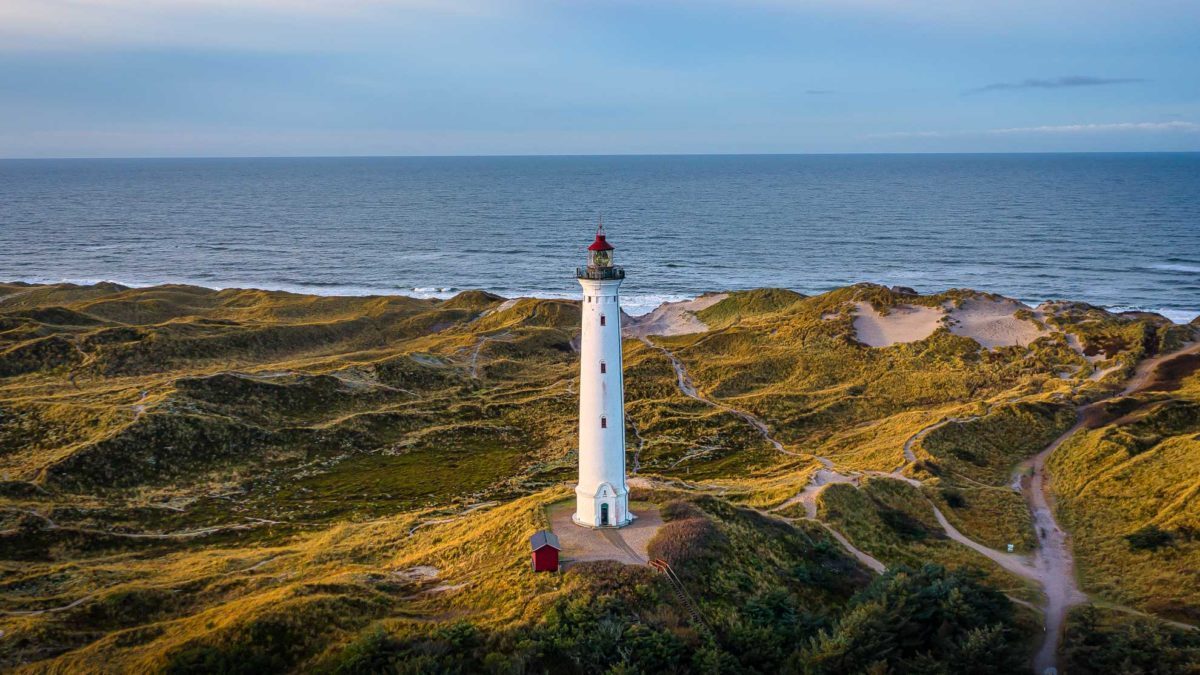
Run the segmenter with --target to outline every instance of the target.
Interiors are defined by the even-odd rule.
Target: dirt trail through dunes
[[[1157,370],[1165,364],[1175,364],[1177,370],[1191,372],[1190,355],[1200,353],[1200,341],[1177,351],[1147,359],[1138,365],[1125,388],[1119,392],[1079,408],[1076,424],[1034,457],[1019,465],[1013,484],[1024,493],[1038,536],[1039,547],[1032,558],[1003,553],[979,544],[959,532],[936,506],[930,502],[936,518],[948,537],[990,559],[1007,571],[1038,584],[1044,593],[1045,637],[1033,661],[1034,672],[1039,674],[1056,665],[1058,648],[1067,611],[1073,606],[1087,601],[1088,597],[1077,587],[1069,535],[1058,526],[1049,502],[1044,467],[1049,456],[1080,429],[1097,427],[1106,422],[1102,404],[1155,386],[1164,379],[1156,376]],[[949,422],[975,420],[979,415],[964,418],[949,418],[926,426],[907,440],[903,447],[905,463],[891,473],[875,472],[854,472],[843,474],[832,469],[833,463],[828,458],[816,457],[826,468],[817,471],[802,491],[769,511],[778,511],[798,503],[804,504],[808,519],[816,520],[816,496],[828,485],[834,483],[858,484],[864,475],[876,475],[904,481],[919,487],[921,482],[900,474],[906,465],[915,460],[912,446],[931,431]],[[783,452],[791,455],[765,433],[766,425],[755,417],[704,398],[698,394],[682,363],[668,350],[643,339],[649,345],[664,353],[675,367],[679,388],[685,395],[756,421],[755,426]],[[859,550],[827,524],[821,523],[852,554],[870,568],[879,571],[884,565],[868,554]],[[990,405],[984,415],[994,407]]]
[[[863,564],[878,574],[882,574],[886,571],[886,567],[882,562],[857,548],[851,544],[847,538],[823,522],[817,521],[820,524],[842,545],[844,549],[850,553]]]
[[[1034,561],[1046,596],[1045,619],[1046,636],[1034,660],[1034,671],[1039,674],[1056,665],[1058,649],[1067,611],[1073,606],[1088,599],[1079,589],[1075,577],[1074,562],[1069,535],[1059,527],[1055,519],[1046,483],[1045,464],[1054,451],[1081,429],[1097,428],[1105,422],[1103,404],[1139,392],[1150,385],[1159,367],[1165,363],[1200,352],[1200,343],[1194,343],[1174,352],[1147,359],[1138,365],[1125,388],[1116,394],[1080,407],[1075,425],[1035,456],[1018,467],[1015,482],[1024,494],[1038,534],[1039,547]]]
[[[828,469],[820,469],[813,476],[805,487],[797,494],[769,511],[773,512],[780,511],[796,504],[803,504],[808,518],[816,520],[817,513],[816,498],[818,494],[825,486],[835,483],[849,483],[858,486],[859,476],[850,476]]]
[[[64,525],[60,525],[47,516],[32,510],[4,507],[0,507],[0,511],[24,514],[41,520],[42,524],[39,529],[46,531],[60,531],[91,535],[133,539],[182,540],[208,536],[212,534],[252,529],[263,525],[286,524],[278,521],[272,521],[244,516],[242,517],[252,522],[245,523],[210,526],[197,529],[163,533],[137,533]]]
[[[672,365],[676,375],[678,387],[682,393],[691,398],[740,417],[752,426],[780,453],[793,456],[805,456],[805,455],[787,450],[783,445],[770,434],[770,430],[763,421],[750,413],[716,401],[706,398],[699,394],[686,370],[684,364],[670,350],[655,344],[648,337],[641,337],[642,342],[665,355]],[[818,458],[827,466],[832,466],[828,459]]]
[[[510,336],[510,332],[506,331],[502,333],[490,336],[485,336],[479,339],[472,354],[470,362],[470,374],[473,379],[479,379],[479,359],[481,351],[488,342],[506,342],[506,338]]]
[[[30,288],[30,289],[18,291],[16,292],[1,296],[0,297],[0,303],[4,303],[22,296],[29,294],[38,289],[36,288]]]

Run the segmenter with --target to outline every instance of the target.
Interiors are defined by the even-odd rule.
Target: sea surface
[[[0,160],[0,280],[91,283],[105,279],[131,285],[186,283],[218,288],[252,287],[322,294],[401,294],[446,298],[463,289],[481,288],[507,296],[576,297],[574,274],[601,216],[627,274],[622,301],[633,314],[707,291],[772,286],[813,293],[860,281],[911,286],[924,293],[963,286],[1001,293],[1030,303],[1067,298],[1115,308],[1151,310],[1183,323],[1200,314],[1200,154],[847,155],[59,160]]]

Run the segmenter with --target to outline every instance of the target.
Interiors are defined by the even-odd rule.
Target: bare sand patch
[[[1031,320],[1018,318],[1015,314],[1020,310],[1030,310],[1027,306],[1015,300],[1009,299],[972,298],[966,300],[958,307],[950,311],[950,331],[955,334],[973,339],[988,349],[1010,346],[1027,346],[1050,331]]]
[[[519,302],[520,298],[515,298],[511,299],[507,299],[494,309],[494,312],[502,312],[512,308]]]
[[[425,565],[420,565],[395,571],[392,574],[402,581],[408,582],[433,580],[439,576],[439,571],[436,567]]]
[[[709,327],[694,314],[714,305],[728,297],[725,293],[703,295],[690,301],[663,303],[648,314],[638,317],[626,317],[623,321],[623,336],[629,338],[644,338],[652,335],[667,336],[707,332]]]
[[[1092,370],[1087,380],[1094,381],[1101,381],[1109,374],[1122,368],[1121,362],[1114,362],[1106,368],[1100,366],[1109,360],[1102,352],[1092,355],[1086,354],[1083,345],[1075,334],[1070,332],[1062,332],[1069,347],[1087,361]],[[1035,313],[1039,319],[1044,321],[1045,312],[1052,307],[1044,303]],[[1074,376],[1075,372],[1069,375]]]
[[[638,517],[629,525],[622,528],[591,529],[577,525],[570,519],[575,510],[575,500],[571,499],[552,505],[547,509],[552,531],[558,536],[562,549],[560,558],[565,567],[574,562],[601,560],[614,560],[628,564],[646,564],[648,560],[648,545],[663,523],[657,506],[636,502],[630,505],[630,510]]]
[[[907,305],[898,305],[890,308],[889,313],[884,315],[879,312],[868,302],[855,302],[855,313],[854,326],[858,341],[873,347],[885,347],[903,343],[917,342],[930,336],[940,325],[941,320],[945,314],[941,308]]]

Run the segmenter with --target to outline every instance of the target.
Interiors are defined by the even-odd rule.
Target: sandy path
[[[850,553],[864,565],[878,574],[882,574],[886,571],[886,567],[882,562],[857,548],[851,544],[847,538],[825,523],[818,521],[830,534],[837,541]]]
[[[822,525],[847,551],[866,566],[877,573],[883,573],[887,568],[882,562],[853,545],[845,536],[817,518],[816,496],[828,485],[836,483],[847,483],[858,485],[861,475],[847,475],[833,470],[834,462],[829,458],[813,455],[824,467],[816,472],[808,484],[796,495],[768,511],[769,515],[800,502],[804,505],[807,518]],[[710,400],[699,395],[683,364],[673,353],[643,337],[643,342],[663,353],[671,362],[677,377],[677,385],[682,393],[694,399],[738,415],[750,423],[781,453],[796,456],[805,456],[787,450],[777,440],[770,436],[767,426],[759,419],[749,413]],[[898,475],[869,472],[874,475],[882,475],[901,480],[914,485],[920,485],[919,481]],[[911,440],[906,444],[906,448],[911,447]],[[944,420],[938,424],[943,424],[951,420]],[[903,464],[894,474],[903,469]],[[922,429],[926,432],[932,429]]]
[[[11,616],[35,616],[66,611],[71,609],[90,600],[97,594],[95,593],[84,596],[66,605],[38,610],[10,610],[0,611],[0,614]]]
[[[1039,547],[1032,559],[994,550],[970,539],[957,530],[934,504],[930,503],[938,523],[950,539],[979,553],[1013,574],[1038,584],[1044,592],[1045,638],[1033,662],[1035,674],[1056,666],[1058,647],[1067,612],[1073,606],[1087,601],[1088,597],[1077,586],[1069,535],[1057,525],[1047,494],[1044,465],[1052,453],[1079,430],[1094,424],[1101,403],[1135,393],[1150,384],[1158,367],[1169,360],[1188,354],[1200,352],[1200,342],[1177,351],[1142,361],[1122,392],[1079,408],[1077,423],[1034,457],[1018,467],[1015,484],[1020,484],[1021,477],[1032,471],[1023,488],[1038,536]],[[858,484],[860,476],[843,474],[827,469],[817,472],[807,486],[798,494],[771,510],[779,510],[797,503],[803,503],[809,518],[815,520],[817,496],[826,485],[836,482]],[[935,429],[951,422],[968,421],[981,416],[971,416],[960,418],[948,418],[923,427],[905,442],[903,449],[906,462],[914,462],[913,444]],[[881,475],[919,486],[921,482],[901,475],[903,465],[891,473],[867,472],[862,475]],[[842,535],[823,523],[860,561],[871,556],[855,549]],[[988,413],[995,406],[989,404]]]
[[[1011,573],[1040,585],[1045,596],[1045,638],[1033,661],[1034,672],[1039,674],[1057,665],[1057,654],[1067,611],[1073,606],[1087,601],[1088,597],[1077,586],[1069,535],[1057,525],[1048,497],[1044,466],[1050,455],[1079,430],[1093,423],[1102,403],[1133,394],[1150,384],[1157,368],[1170,359],[1200,351],[1200,341],[1180,350],[1142,361],[1122,391],[1079,408],[1077,423],[1035,456],[1018,467],[1013,485],[1022,487],[1038,536],[1039,547],[1032,559],[1000,552],[973,541],[957,530],[933,503],[929,502],[939,524],[950,539],[983,555]],[[818,471],[802,491],[770,511],[775,511],[803,502],[808,518],[816,520],[816,497],[825,486],[834,483],[858,484],[861,475],[848,475],[832,470],[833,462],[827,458],[817,457],[826,468]],[[792,455],[769,436],[765,424],[752,415],[709,400],[700,396],[681,362],[669,351],[642,338],[645,343],[666,355],[674,367],[680,389],[684,394],[713,406],[738,414],[749,421],[782,452]],[[868,338],[891,339],[900,334],[911,336],[924,329],[922,321],[929,321],[927,317],[906,317],[884,330],[877,322],[868,328]],[[934,429],[951,422],[975,420],[979,415],[963,418],[948,418],[922,428],[904,443],[903,450],[906,463],[915,461],[912,445]],[[886,568],[881,562],[855,547],[842,535],[824,523],[820,523],[855,557],[878,573]],[[900,475],[904,464],[891,473],[867,472],[863,475],[881,475],[920,486],[920,481]],[[859,339],[872,346],[887,346],[872,344],[859,329]],[[1027,474],[1028,485],[1022,484],[1021,477]],[[867,304],[870,313],[879,314]],[[896,325],[908,326],[900,331]]]
[[[714,401],[699,394],[686,370],[684,365],[670,350],[655,344],[647,337],[640,338],[646,345],[663,353],[671,363],[677,378],[677,385],[681,392],[691,398],[740,417],[752,426],[780,453],[793,456],[804,456],[803,454],[790,451],[771,435],[769,428],[762,420],[750,413],[719,402]]]
[[[31,288],[29,289],[23,290],[12,293],[6,295],[0,296],[0,303],[4,303],[19,297],[29,294],[38,289],[36,288]]]
[[[2,508],[0,510],[17,513],[23,513],[41,519],[43,523],[42,529],[48,531],[58,530],[67,532],[132,539],[150,539],[171,540],[188,539],[207,536],[216,533],[252,529],[261,525],[272,524],[285,524],[278,521],[271,521],[243,516],[253,522],[231,525],[220,525],[168,533],[134,533],[73,526],[66,526],[60,525],[47,516],[32,510],[8,508]]]
[[[1166,361],[1185,354],[1200,352],[1200,342],[1177,351],[1144,360],[1137,368],[1124,389],[1113,395],[1080,407],[1078,411],[1076,424],[1032,458],[1018,467],[1016,480],[1026,498],[1038,535],[1039,547],[1035,563],[1042,576],[1043,590],[1046,596],[1045,619],[1046,636],[1034,659],[1034,671],[1039,674],[1056,665],[1058,649],[1067,611],[1073,606],[1086,601],[1087,597],[1078,587],[1075,575],[1074,561],[1069,534],[1059,527],[1054,516],[1046,480],[1045,464],[1054,451],[1081,429],[1096,427],[1097,415],[1104,403],[1136,393],[1150,382],[1157,367]]]
[[[627,419],[634,435],[637,440],[637,445],[634,454],[631,469],[631,474],[636,475],[640,469],[640,456],[645,445],[645,441],[636,422],[632,417],[627,415]]]
[[[796,504],[803,504],[808,518],[815,520],[817,515],[816,497],[827,485],[835,483],[848,483],[857,485],[859,480],[858,476],[849,476],[830,469],[820,469],[813,476],[809,483],[797,494],[770,510],[771,512],[780,511]],[[824,458],[818,458],[824,461],[830,461]]]
[[[479,357],[482,349],[488,342],[494,341],[503,342],[510,334],[508,331],[494,336],[486,336],[479,339],[473,352],[470,363],[470,374],[473,379],[479,379],[478,368]]]
[[[469,506],[455,514],[444,518],[431,519],[419,522],[409,529],[408,536],[412,536],[420,529],[427,526],[455,521],[479,509],[497,505],[499,502],[489,501]]]
[[[1044,578],[1035,567],[1031,566],[1023,557],[994,550],[970,539],[957,530],[945,517],[939,508],[931,504],[936,519],[950,539],[967,547],[994,561],[1005,570],[1023,578],[1039,583],[1044,583]]]

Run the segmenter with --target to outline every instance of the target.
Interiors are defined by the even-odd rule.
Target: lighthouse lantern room
[[[579,479],[576,488],[576,511],[573,518],[577,524],[588,527],[621,527],[630,523],[634,517],[628,510],[628,491],[625,474],[625,438],[621,328],[621,314],[618,290],[624,275],[624,269],[613,265],[613,249],[600,226],[594,242],[588,247],[587,265],[577,269],[577,278],[583,289],[579,421]]]

